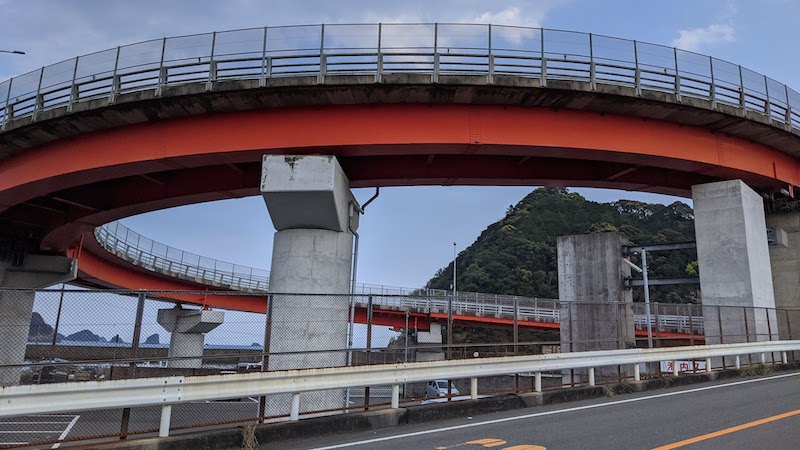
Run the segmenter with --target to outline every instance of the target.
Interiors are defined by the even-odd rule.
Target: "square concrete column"
[[[570,352],[629,348],[635,346],[634,327],[632,309],[632,292],[624,288],[623,279],[630,276],[630,267],[623,262],[622,247],[630,242],[618,233],[597,233],[596,234],[565,236],[558,237],[558,274],[559,280],[561,352]],[[620,375],[627,376],[631,368],[604,367],[595,369],[599,377],[615,378]],[[575,382],[588,382],[588,369],[574,370]],[[565,375],[565,381],[569,382],[572,377]]]
[[[18,289],[0,292],[0,366],[23,363],[25,354],[36,291],[26,289],[36,289],[74,280],[77,273],[77,260],[60,256],[35,255],[25,254],[22,265],[14,266],[0,262],[0,287]],[[22,366],[12,368],[0,368],[0,386],[17,385],[23,372]]]
[[[168,352],[168,357],[180,357],[197,356],[197,358],[168,360],[168,367],[179,368],[202,368],[202,358],[204,347],[204,335],[219,326],[224,320],[224,312],[198,309],[186,309],[176,306],[175,308],[159,310],[157,314],[157,322],[171,334],[170,345]]]
[[[739,179],[692,186],[702,303],[703,307],[705,340],[707,344],[744,342],[769,340],[772,333],[777,334],[777,325],[774,314],[775,302],[763,204],[762,198]]]
[[[789,212],[769,214],[766,218],[766,224],[775,230],[778,241],[769,247],[775,303],[777,310],[777,325],[779,338],[783,340],[800,339],[800,212],[793,211]]]
[[[349,180],[334,156],[265,155],[262,164],[261,191],[275,229],[269,287],[272,313],[268,369],[275,370],[345,366],[348,360],[347,352],[350,297],[351,271],[353,260],[354,231],[358,228],[360,209],[349,188]],[[345,390],[329,390],[302,394],[300,400],[301,412],[341,408],[345,403]],[[288,413],[291,397],[283,395],[268,398],[267,409],[269,415]]]

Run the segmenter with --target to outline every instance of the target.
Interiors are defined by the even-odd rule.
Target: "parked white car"
[[[429,382],[426,387],[426,397],[429,398],[446,397],[448,393],[448,380],[435,380]],[[454,396],[461,394],[455,386],[456,385],[451,385],[451,394]]]

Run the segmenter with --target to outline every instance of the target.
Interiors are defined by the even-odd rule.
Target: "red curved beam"
[[[0,162],[0,210],[52,192],[90,183],[126,176],[217,164],[259,160],[264,153],[331,153],[344,157],[430,154],[430,149],[420,145],[440,145],[439,154],[510,155],[522,157],[552,157],[642,164],[704,174],[739,173],[755,184],[800,185],[800,165],[797,160],[774,149],[742,139],[711,132],[702,128],[645,119],[580,111],[486,105],[449,105],[387,104],[249,111],[162,121],[107,130],[45,145]],[[367,186],[386,178],[383,173],[351,175],[352,186]],[[399,180],[399,184],[411,184],[424,173],[411,179]]]

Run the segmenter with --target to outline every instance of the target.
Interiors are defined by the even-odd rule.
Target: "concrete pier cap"
[[[204,335],[219,326],[224,321],[224,312],[201,309],[185,309],[178,305],[174,308],[158,310],[157,321],[163,328],[171,333],[168,357],[185,357],[196,356],[197,358],[170,360],[167,366],[177,368],[200,368],[202,364],[202,358],[204,346]]]
[[[350,204],[359,209],[358,204],[349,187],[349,180],[334,155],[315,156],[301,155],[264,155],[262,163],[262,175],[260,188],[274,226],[279,231],[289,229],[321,229],[339,232],[346,232],[357,229],[359,216],[356,211],[350,211]]]

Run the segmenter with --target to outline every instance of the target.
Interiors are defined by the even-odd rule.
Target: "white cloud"
[[[511,26],[540,27],[546,11],[545,8],[531,11],[524,15],[517,6],[513,6],[497,12],[487,11],[466,20],[473,23],[507,25]]]
[[[696,51],[702,48],[735,41],[735,29],[729,24],[712,24],[706,27],[680,30],[678,38],[672,41],[672,46],[685,50],[692,51]]]

